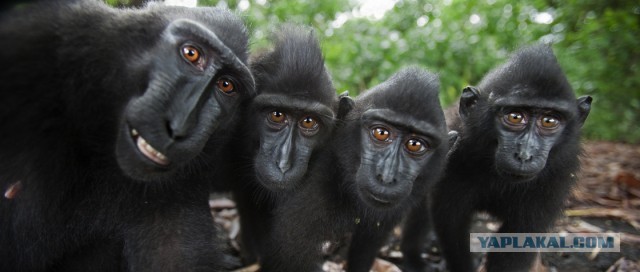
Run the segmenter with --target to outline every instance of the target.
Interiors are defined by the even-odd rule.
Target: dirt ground
[[[612,232],[621,233],[621,251],[617,253],[590,252],[584,253],[541,253],[541,260],[536,266],[535,271],[640,271],[640,145],[594,141],[584,142],[585,153],[582,159],[582,169],[578,176],[578,183],[573,193],[567,201],[565,216],[557,221],[555,232],[583,233]],[[214,218],[228,233],[231,245],[237,250],[239,228],[238,217],[234,202],[225,197],[212,200],[211,205]],[[399,249],[399,238],[401,234],[401,228],[397,227],[390,239],[389,243],[380,250],[379,257],[374,266],[372,272],[385,272],[402,271],[395,265],[401,263],[402,255]],[[425,245],[426,252],[423,256],[433,271],[442,271],[445,266],[437,246]],[[485,215],[479,215],[473,225],[473,232],[494,232],[500,224]],[[342,271],[343,257],[339,251],[328,257],[325,266],[325,271],[336,272]],[[238,270],[244,272],[259,271],[258,266],[254,265]],[[480,263],[483,255],[477,253],[475,262]]]

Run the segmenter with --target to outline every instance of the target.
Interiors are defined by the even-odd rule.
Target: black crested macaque
[[[239,174],[239,180],[235,180],[234,198],[240,215],[243,258],[246,263],[254,263],[262,254],[271,223],[272,211],[283,199],[296,192],[306,181],[305,175],[309,166],[313,164],[317,157],[315,153],[329,140],[333,130],[338,104],[338,98],[329,74],[325,66],[319,42],[311,28],[284,24],[274,35],[273,40],[274,44],[271,50],[252,58],[251,68],[256,80],[256,89],[258,93],[244,118],[246,125],[241,128],[239,140],[234,143],[239,145],[240,162],[231,162],[241,165],[232,168]]]
[[[385,82],[362,94],[354,101],[347,97],[341,97],[338,119],[345,122],[339,122],[329,147],[321,152],[317,163],[310,166],[307,184],[277,209],[267,256],[261,262],[262,271],[321,271],[322,257],[322,247],[326,241],[333,242],[338,240],[346,233],[353,233],[347,261],[348,271],[369,271],[377,253],[386,240],[393,228],[413,206],[418,204],[426,193],[428,185],[439,178],[448,146],[445,121],[439,100],[439,82],[436,75],[414,67],[401,70]]]
[[[238,264],[225,251],[226,245],[219,240],[208,206],[208,184],[195,177],[217,165],[217,150],[225,144],[226,129],[236,121],[236,108],[254,95],[254,82],[246,62],[248,37],[242,21],[230,11],[213,8],[187,8],[150,4],[144,9],[115,9],[97,1],[44,1],[3,13],[0,18],[0,61],[3,67],[0,72],[0,187],[5,193],[0,203],[0,271],[221,271]]]
[[[516,52],[507,63],[495,69],[485,76],[478,86],[465,88],[460,98],[459,109],[461,124],[459,138],[450,152],[444,176],[431,190],[433,222],[449,271],[474,271],[469,246],[469,231],[472,215],[479,211],[487,212],[502,222],[499,233],[542,233],[548,231],[562,211],[565,199],[575,181],[575,174],[579,169],[580,129],[589,114],[592,98],[588,96],[576,98],[550,47],[543,44],[524,48]],[[491,252],[487,254],[486,271],[529,271],[537,253],[503,253]],[[406,240],[421,240],[407,232]]]

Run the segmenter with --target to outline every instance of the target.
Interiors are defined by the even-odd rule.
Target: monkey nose
[[[379,175],[376,175],[376,178],[379,183],[385,185],[389,185],[394,184],[396,183],[396,179],[392,177],[386,177],[381,174],[377,174]]]
[[[529,152],[525,150],[519,152],[515,154],[514,154],[516,159],[522,162],[527,162],[531,160],[532,158],[532,154]]]
[[[276,162],[278,166],[278,167],[283,174],[287,172],[291,167],[291,165],[288,160],[281,160]]]

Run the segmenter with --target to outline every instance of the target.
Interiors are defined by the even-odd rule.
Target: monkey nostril
[[[397,179],[393,178],[391,178],[385,179],[383,175],[382,174],[378,174],[377,176],[376,174],[376,179],[380,184],[387,185],[391,185],[397,183]]]
[[[186,126],[180,126],[176,127],[172,125],[170,121],[165,121],[165,128],[167,132],[167,134],[170,139],[177,140],[181,140],[187,138],[188,130]]]
[[[514,155],[515,159],[521,162],[528,162],[532,160],[532,155],[528,153],[524,152],[519,152],[521,153],[515,153]]]
[[[169,137],[169,138],[173,138],[174,135],[173,130],[169,121],[165,121],[165,128]]]

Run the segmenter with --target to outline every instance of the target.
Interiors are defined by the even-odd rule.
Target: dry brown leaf
[[[640,263],[629,260],[627,260],[627,259],[623,257],[619,259],[613,265],[606,270],[608,272],[619,272],[636,271],[640,271]]]
[[[402,272],[402,270],[392,263],[388,261],[379,258],[375,258],[374,264],[372,268],[372,271],[379,272]]]
[[[254,272],[259,271],[260,268],[259,264],[252,264],[252,265],[242,268],[232,271],[233,272]]]
[[[571,217],[571,216],[586,217],[615,217],[624,219],[635,220],[640,220],[640,211],[633,209],[622,209],[600,208],[587,208],[585,209],[571,209],[565,211],[565,215]]]
[[[637,179],[635,175],[629,172],[623,171],[622,171],[618,173],[614,179],[614,182],[625,185],[629,188],[635,188],[640,189],[640,180]]]

